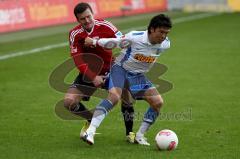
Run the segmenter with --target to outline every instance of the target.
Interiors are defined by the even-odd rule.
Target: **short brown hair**
[[[77,14],[80,14],[84,12],[85,10],[90,9],[91,12],[93,13],[91,6],[87,3],[81,2],[83,3],[79,3],[75,6],[74,10],[74,14],[77,19]]]

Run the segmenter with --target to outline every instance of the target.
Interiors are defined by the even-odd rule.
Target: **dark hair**
[[[89,8],[92,13],[93,13],[91,6],[87,3],[82,2],[82,3],[77,4],[74,9],[74,14],[77,19],[77,14],[81,14],[82,13]]]
[[[159,15],[154,16],[151,20],[148,27],[148,33],[150,33],[151,28],[155,29],[161,27],[172,28],[172,23],[169,17],[163,14],[159,14]]]

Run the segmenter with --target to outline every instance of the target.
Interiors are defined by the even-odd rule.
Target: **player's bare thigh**
[[[122,93],[122,89],[118,87],[114,87],[112,88],[108,91],[108,95],[107,99],[112,102],[113,105],[116,105],[121,98]]]
[[[82,93],[76,88],[70,88],[66,91],[68,92],[65,94],[64,100],[71,100],[75,103],[79,102],[80,101],[82,97]]]
[[[66,95],[65,93],[64,102],[64,106],[70,109],[80,102],[85,95],[78,89],[76,88],[69,88],[67,91]],[[88,94],[88,96],[90,96],[96,91],[89,91]]]

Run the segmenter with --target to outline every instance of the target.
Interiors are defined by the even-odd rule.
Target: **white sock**
[[[92,125],[90,125],[86,132],[89,134],[90,133],[95,133],[96,131],[96,127]]]
[[[136,135],[137,136],[144,136],[144,135],[151,125],[152,124],[150,124],[146,122],[142,122],[140,127]]]
[[[99,126],[103,120],[105,118],[106,114],[102,114],[97,116],[92,118],[91,123],[87,131],[89,134],[89,132],[94,133],[96,132],[96,130]]]

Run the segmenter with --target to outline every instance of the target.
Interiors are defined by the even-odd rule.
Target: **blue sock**
[[[113,107],[113,105],[109,100],[105,99],[96,107],[96,111],[95,109],[91,123],[91,125],[95,127],[95,128],[99,127],[99,126],[107,114]]]
[[[113,107],[113,105],[109,100],[105,99],[103,100],[102,100],[100,104],[96,107],[96,110],[100,110],[104,113],[107,114]]]
[[[141,124],[141,125],[136,135],[137,136],[143,136],[144,134],[150,127],[155,121],[159,114],[159,113],[154,110],[153,108],[149,107],[147,111],[144,116],[143,121]]]
[[[159,114],[159,113],[155,111],[152,107],[149,107],[147,111],[144,115],[144,117],[143,121],[149,123],[149,124],[153,124],[158,116]]]

